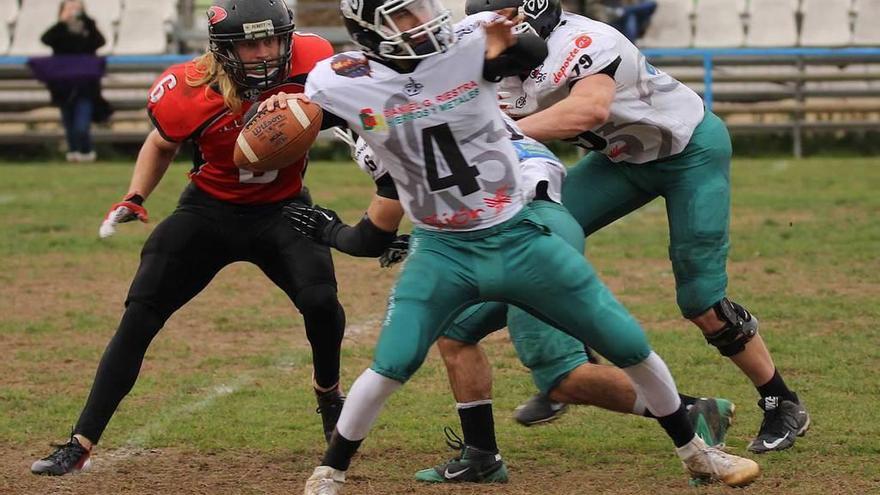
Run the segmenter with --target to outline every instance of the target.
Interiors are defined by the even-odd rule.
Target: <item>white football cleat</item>
[[[703,440],[696,436],[692,441],[676,450],[684,465],[693,480],[705,483],[709,482],[720,481],[731,487],[740,487],[748,485],[759,476],[760,469],[757,463],[753,460],[729,454],[719,449],[707,446]]]
[[[345,481],[345,471],[341,471],[328,466],[317,466],[305,485],[304,495],[338,495],[342,493],[342,486]]]

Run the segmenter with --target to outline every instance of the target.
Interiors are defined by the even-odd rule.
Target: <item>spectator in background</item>
[[[52,48],[54,56],[83,55],[92,56],[91,60],[75,58],[49,60],[54,77],[44,80],[47,84],[51,94],[52,103],[60,107],[68,145],[67,162],[93,162],[96,156],[92,143],[90,126],[92,121],[105,121],[109,116],[110,111],[109,106],[101,96],[100,80],[104,70],[104,61],[95,57],[96,50],[105,44],[105,38],[97,28],[94,20],[86,14],[81,0],[63,0],[60,5],[58,22],[48,29],[41,37],[42,42]],[[74,69],[78,77],[63,77],[70,72],[66,69]],[[83,67],[87,69],[85,73],[80,72]]]
[[[657,7],[656,1],[652,0],[600,0],[588,2],[585,15],[591,19],[610,24],[627,37],[633,43],[643,35],[650,23],[650,19]]]

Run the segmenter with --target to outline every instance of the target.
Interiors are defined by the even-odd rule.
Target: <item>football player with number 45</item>
[[[351,253],[380,253],[391,241],[405,211],[414,224],[408,257],[391,295],[372,364],[354,383],[322,462],[305,484],[305,495],[340,494],[351,460],[374,423],[386,399],[418,370],[432,345],[460,311],[480,301],[507,301],[561,328],[598,351],[627,374],[675,445],[676,451],[691,473],[739,486],[752,482],[759,474],[757,463],[710,447],[696,437],[669,371],[660,357],[652,351],[640,326],[611,294],[581,254],[548,228],[526,204],[517,156],[496,101],[497,80],[533,69],[546,55],[546,45],[532,33],[513,34],[513,21],[473,16],[454,26],[437,0],[342,0],[341,10],[352,39],[362,50],[342,53],[318,63],[307,81],[305,95],[276,95],[260,106],[269,111],[286,107],[287,98],[309,99],[340,119],[364,139],[387,170],[398,192],[399,202],[374,197],[365,217],[354,227],[333,229],[323,238],[333,246]],[[325,212],[316,209],[305,218],[317,220]]]
[[[114,205],[100,229],[100,237],[112,235],[120,222],[148,219],[143,203],[158,184],[184,140],[195,145],[194,167],[176,210],[155,228],[143,247],[140,265],[126,299],[126,309],[117,331],[104,352],[87,401],[68,442],[31,466],[34,474],[61,475],[88,468],[92,446],[97,443],[121,400],[128,394],[136,380],[148,345],[172,314],[202,290],[223,267],[239,260],[254,263],[287,295],[302,315],[313,355],[314,387],[326,437],[332,432],[344,399],[339,388],[340,348],[344,330],[344,311],[337,298],[336,278],[329,249],[291,232],[282,216],[282,207],[292,202],[310,202],[302,183],[307,160],[301,159],[280,170],[258,174],[233,166],[233,148],[248,109],[269,96],[280,91],[301,92],[307,75],[317,61],[332,55],[331,44],[318,36],[295,33],[292,14],[283,2],[275,0],[216,0],[208,10],[210,50],[193,61],[171,67],[157,80],[149,95],[148,110],[156,129],[149,134],[138,155],[129,191],[122,203]]]

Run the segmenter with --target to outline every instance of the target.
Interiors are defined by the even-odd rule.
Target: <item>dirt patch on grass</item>
[[[800,494],[876,493],[880,480],[860,479],[843,475],[836,477],[810,475],[808,465],[791,472],[772,472],[744,491],[719,486],[689,489],[683,473],[658,473],[639,466],[662,465],[667,458],[645,463],[645,459],[627,459],[627,454],[619,453],[620,462],[600,463],[585,459],[583,468],[548,467],[528,460],[510,459],[511,481],[506,484],[484,485],[470,484],[448,485],[426,485],[410,480],[414,471],[438,461],[437,456],[394,450],[363,455],[350,473],[345,489],[346,494],[386,495],[391,494],[454,494],[458,495],[487,494],[533,495],[538,493],[569,494],[670,494],[693,493],[718,494],[766,494],[791,493],[790,487]],[[297,456],[286,453],[262,453],[244,449],[234,452],[204,453],[176,449],[130,450],[105,451],[96,456],[92,471],[62,478],[36,477],[28,472],[28,464],[42,452],[8,449],[0,457],[3,467],[0,473],[6,495],[61,494],[69,495],[171,493],[178,494],[298,494],[320,454],[316,451]]]

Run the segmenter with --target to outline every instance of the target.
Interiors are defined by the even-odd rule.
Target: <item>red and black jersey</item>
[[[199,75],[193,62],[172,66],[159,77],[150,92],[147,110],[158,132],[168,141],[177,142],[192,140],[196,147],[194,166],[189,177],[201,190],[218,199],[239,204],[262,204],[275,202],[293,197],[301,191],[303,174],[308,160],[307,156],[287,167],[276,171],[257,173],[237,168],[233,162],[234,143],[244,123],[244,116],[250,107],[278,92],[302,93],[307,75],[317,62],[333,55],[332,47],[324,38],[306,33],[294,33],[292,39],[290,72],[286,82],[260,94],[255,101],[244,101],[241,111],[234,113],[225,106],[222,96],[216,89],[206,86],[192,87],[185,81]]]

